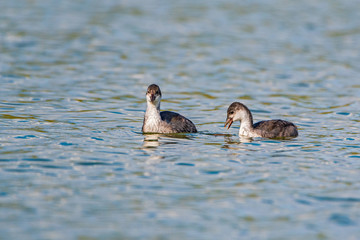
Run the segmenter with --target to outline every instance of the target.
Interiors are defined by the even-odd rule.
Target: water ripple
[[[360,235],[359,220],[359,175],[360,84],[359,29],[360,5],[356,0],[336,1],[238,1],[234,0],[218,1],[116,1],[27,1],[0,1],[0,50],[0,231],[2,239],[166,239],[264,239],[358,239]],[[223,128],[228,105],[235,101],[241,101],[254,111],[254,120],[284,119],[295,123],[299,128],[299,137],[291,140],[238,137],[239,121],[228,130]],[[150,83],[159,84],[162,90],[162,110],[173,110],[189,118],[197,125],[199,132],[195,134],[142,134],[141,127],[146,107],[145,92]]]
[[[320,201],[324,201],[339,202],[360,202],[360,198],[348,197],[343,197],[345,198],[340,197],[336,197],[322,196],[312,196],[310,195],[309,197],[313,198]]]

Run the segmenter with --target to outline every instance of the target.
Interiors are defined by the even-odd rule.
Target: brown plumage
[[[253,124],[253,118],[251,113],[249,109],[243,104],[238,102],[233,102],[229,107],[227,111],[227,119],[225,124],[225,128],[228,124],[228,130],[232,123],[239,120],[241,122],[240,124],[239,135],[250,137],[280,138],[297,137],[298,133],[297,127],[293,123],[283,120],[275,120],[261,121]]]
[[[147,107],[143,122],[142,131],[145,133],[193,133],[197,132],[195,125],[188,119],[181,115],[175,112],[167,111],[160,112],[161,91],[158,85],[152,83],[148,88],[146,95],[147,103]]]

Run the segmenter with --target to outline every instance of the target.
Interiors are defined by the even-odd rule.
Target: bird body
[[[278,119],[274,120],[261,121],[253,124],[253,118],[251,113],[249,109],[243,104],[238,102],[233,102],[229,107],[227,111],[227,119],[225,124],[225,128],[228,124],[228,130],[232,123],[239,120],[241,122],[240,124],[239,135],[249,137],[279,138],[298,137],[298,132],[297,127],[292,123],[288,121]]]
[[[147,107],[144,118],[142,130],[145,133],[196,133],[197,131],[196,127],[190,120],[183,116],[175,112],[167,111],[160,112],[160,107],[161,93],[160,88],[155,84],[151,84],[148,88],[146,96],[147,102]]]

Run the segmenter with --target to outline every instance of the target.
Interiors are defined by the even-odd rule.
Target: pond
[[[291,239],[358,239],[360,235],[360,100],[360,24],[360,6],[357,1],[268,1],[264,0],[248,1],[164,1],[160,0],[138,1],[73,1],[16,0],[0,2],[0,239]],[[228,130],[224,128],[227,107],[234,101],[242,102],[250,108],[256,121],[281,118],[293,122],[299,127],[299,137],[289,140],[281,140],[260,138],[244,139],[238,136],[239,121]],[[146,107],[145,92],[150,83],[157,83],[162,89],[162,109],[178,112],[192,120],[198,128],[199,133],[167,135],[142,135],[141,128]]]

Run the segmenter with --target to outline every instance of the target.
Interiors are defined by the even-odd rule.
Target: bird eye
[[[156,91],[156,94],[159,94],[159,91]]]
[[[233,110],[232,112],[231,110],[230,114],[234,114]]]

